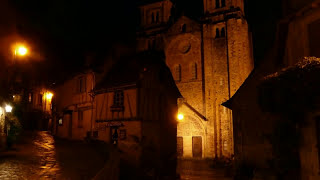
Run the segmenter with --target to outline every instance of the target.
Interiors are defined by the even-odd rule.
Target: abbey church
[[[137,32],[137,51],[160,51],[165,52],[165,60],[182,95],[178,102],[178,110],[179,118],[177,128],[177,150],[178,156],[186,158],[212,158],[231,157],[233,154],[233,123],[231,111],[221,105],[235,93],[250,73],[253,68],[252,46],[250,34],[244,12],[244,0],[203,0],[202,6],[202,15],[198,17],[188,17],[188,15],[181,14],[177,17],[175,13],[175,3],[169,0],[150,0],[139,4],[140,26]]]

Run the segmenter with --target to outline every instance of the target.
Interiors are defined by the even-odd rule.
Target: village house
[[[45,85],[33,85],[32,88],[27,88],[22,95],[17,94],[13,95],[13,102],[16,103],[20,103],[24,108],[24,110],[22,120],[23,126],[27,129],[48,130],[50,125],[51,128],[52,118],[52,99],[54,95],[52,90],[47,88]]]
[[[320,28],[320,6],[319,1],[310,1],[302,3],[295,1],[289,1],[291,13],[280,22],[278,28],[278,38],[273,52],[268,56],[264,62],[251,73],[249,77],[231,99],[223,104],[232,109],[234,120],[235,156],[235,165],[241,169],[247,168],[246,173],[239,176],[270,177],[277,177],[280,179],[319,179],[319,151],[319,99],[318,95],[319,87],[318,76],[319,72],[319,59],[306,56],[315,56],[319,57],[320,50],[318,44],[320,40],[319,32]]]
[[[145,169],[154,170],[159,174],[165,176],[170,174],[175,176],[176,154],[176,142],[177,122],[176,118],[177,112],[177,100],[180,94],[175,85],[174,81],[161,53],[142,53],[133,58],[129,58],[119,61],[96,87],[95,92],[95,110],[96,121],[95,130],[98,131],[98,138],[116,145],[130,163]]]
[[[57,85],[54,92],[53,105],[53,119],[53,128],[52,130],[53,134],[59,137],[70,139],[82,140],[86,137],[90,137],[92,133],[93,124],[94,120],[93,114],[93,110],[94,101],[92,91],[95,86],[95,79],[96,73],[92,71],[88,70],[77,74],[61,83]]]
[[[164,61],[163,54],[154,52],[149,52],[121,59],[102,77],[96,80],[96,73],[90,71],[86,71],[78,74],[61,84],[55,89],[54,104],[54,126],[53,133],[58,137],[66,138],[76,140],[83,140],[87,138],[91,138],[104,141],[108,143],[113,144],[121,151],[122,158],[135,167],[142,167],[148,170],[155,170],[164,175],[175,174],[176,156],[177,110],[177,100],[180,96],[170,72]]]

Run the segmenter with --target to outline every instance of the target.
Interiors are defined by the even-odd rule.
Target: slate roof
[[[111,88],[113,89],[119,87],[134,85],[138,84],[141,78],[141,74],[147,69],[157,68],[161,68],[162,72],[166,72],[162,75],[165,79],[166,85],[175,89],[178,91],[169,69],[165,63],[165,58],[164,53],[160,52],[151,52],[149,51],[138,54],[134,56],[129,56],[121,58],[106,75],[96,86],[95,91],[97,92]],[[180,93],[179,94],[180,97]]]

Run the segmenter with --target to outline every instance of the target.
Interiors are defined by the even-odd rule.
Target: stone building
[[[148,51],[153,50],[165,52],[166,59],[164,60],[170,69],[183,98],[179,100],[179,114],[183,115],[184,119],[178,122],[177,139],[177,143],[179,156],[198,158],[231,157],[233,153],[233,131],[231,111],[220,105],[233,95],[244,81],[253,68],[251,37],[246,19],[244,17],[244,4],[243,0],[203,0],[203,13],[201,17],[177,16],[173,14],[175,5],[169,0],[157,0],[155,1],[144,1],[139,4],[140,16],[140,27],[137,33],[137,51]]]

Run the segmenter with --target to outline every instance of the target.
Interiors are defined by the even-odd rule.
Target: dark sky
[[[100,58],[108,55],[113,52],[112,48],[116,44],[133,44],[137,19],[136,0],[97,1],[81,0],[10,0],[10,6],[16,10],[17,14],[16,20],[17,24],[17,31],[23,36],[33,43],[34,50],[41,52],[50,67],[55,67],[54,71],[66,71],[66,69],[76,69],[82,65],[86,54],[97,54]],[[264,55],[271,46],[273,42],[275,34],[276,22],[281,15],[281,1],[277,0],[262,1],[252,0],[247,0],[246,5],[247,15],[253,35],[254,41],[254,52],[257,63]],[[195,16],[202,12],[202,1],[198,0],[175,0],[177,3],[178,13],[184,12]]]

